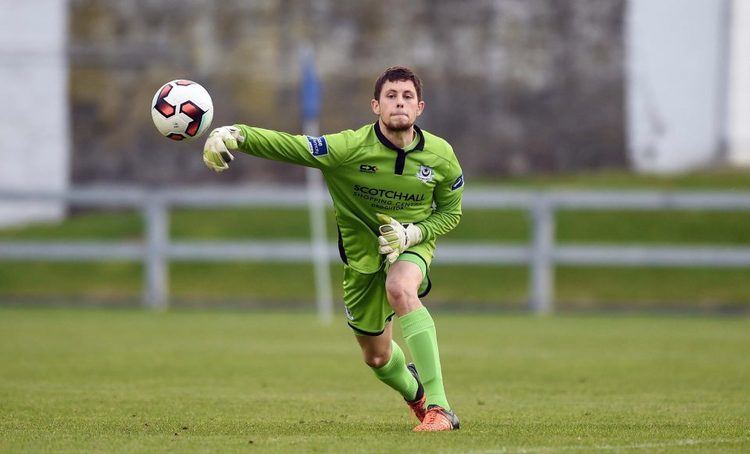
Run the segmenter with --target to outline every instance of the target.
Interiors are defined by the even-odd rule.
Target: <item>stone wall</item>
[[[384,68],[398,63],[413,67],[424,80],[427,109],[419,124],[453,143],[467,175],[485,177],[524,173],[622,167],[627,166],[624,139],[623,13],[625,0],[494,0],[471,1],[427,0],[295,1],[185,0],[160,1],[72,0],[70,17],[71,93],[75,182],[134,182],[151,183],[292,181],[303,177],[302,169],[240,156],[230,172],[217,176],[204,169],[200,156],[202,143],[174,143],[159,136],[151,125],[149,110],[152,94],[165,81],[183,77],[201,82],[211,92],[215,106],[214,126],[238,122],[293,132],[301,131],[298,107],[299,53],[305,42],[313,44],[324,89],[321,129],[323,133],[358,127],[375,119],[369,110],[373,82]]]

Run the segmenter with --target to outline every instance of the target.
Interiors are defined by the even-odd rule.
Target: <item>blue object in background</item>
[[[317,120],[320,109],[322,89],[316,73],[314,57],[313,52],[307,52],[303,58],[302,69],[301,99],[302,109],[302,118],[304,122]]]

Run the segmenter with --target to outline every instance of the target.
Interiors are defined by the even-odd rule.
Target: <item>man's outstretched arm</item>
[[[214,129],[209,136],[204,147],[203,158],[208,167],[218,172],[228,169],[230,163],[234,158],[230,152],[237,150],[259,157],[279,161],[323,169],[337,166],[341,155],[346,148],[346,137],[345,133],[332,134],[319,137],[296,135],[238,124],[233,126],[225,126]]]

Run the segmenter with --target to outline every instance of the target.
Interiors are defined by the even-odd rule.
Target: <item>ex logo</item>
[[[377,166],[373,165],[362,164],[359,168],[360,172],[367,173],[376,173],[377,171]]]

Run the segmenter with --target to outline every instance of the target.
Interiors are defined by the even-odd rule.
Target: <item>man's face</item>
[[[415,122],[417,117],[420,116],[424,108],[424,102],[418,100],[416,90],[412,81],[408,80],[400,80],[398,81],[387,81],[383,84],[379,99],[371,101],[372,110],[380,119],[383,124],[389,129],[393,131],[404,131],[410,129]]]

